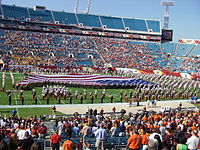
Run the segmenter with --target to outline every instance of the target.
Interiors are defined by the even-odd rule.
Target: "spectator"
[[[59,150],[60,146],[61,139],[62,141],[60,134],[59,136],[57,131],[55,131],[54,135],[51,136],[50,140],[52,148],[52,150]]]
[[[45,137],[47,133],[47,128],[42,121],[41,124],[38,128],[39,138],[45,138]]]
[[[9,150],[8,147],[7,143],[3,140],[1,141],[0,142],[0,150]]]
[[[78,136],[80,132],[80,130],[77,123],[76,122],[73,128],[72,126],[72,130],[75,135]]]
[[[76,150],[85,150],[91,145],[88,143],[84,142],[84,139],[82,138],[80,138],[80,142],[76,145]]]
[[[38,142],[34,142],[31,147],[30,150],[40,150],[40,146]]]
[[[100,124],[100,128],[96,130],[98,131],[95,132],[96,141],[95,146],[97,149],[97,150],[101,150],[99,149],[104,150],[105,150],[105,144],[107,132],[106,129],[102,128],[105,126],[102,124]]]
[[[142,143],[143,147],[142,148],[143,150],[147,150],[148,149],[148,145],[150,133],[150,129],[148,128],[146,128],[145,133],[142,139]]]
[[[197,136],[197,132],[198,134],[197,130],[193,130],[192,132],[192,136],[189,138],[188,138],[186,143],[188,147],[189,150],[196,150],[198,147],[199,142],[199,138]]]
[[[67,137],[67,139],[63,144],[63,150],[72,150],[74,146],[74,144],[70,139],[70,137]]]
[[[87,123],[86,123],[81,131],[81,132],[83,136],[83,137],[87,137],[89,133],[89,127]]]
[[[161,139],[159,135],[155,135],[154,138],[155,139],[158,141],[158,150],[161,150],[162,148],[162,144]]]
[[[17,135],[16,134],[12,134],[8,144],[8,149],[11,150],[16,150],[18,147],[18,142]]]
[[[31,137],[28,131],[26,131],[25,136],[25,138],[22,143],[22,149],[25,150],[30,150],[31,147],[34,142],[34,141]]]
[[[134,129],[136,130],[133,130],[133,134],[129,137],[127,144],[127,145],[129,148],[129,150],[139,150],[141,142],[142,142],[142,137],[139,135],[138,130]]]
[[[171,149],[173,145],[173,135],[171,129],[168,128],[165,130],[166,134],[163,139],[163,144],[165,149],[167,150],[171,150]]]
[[[158,147],[158,141],[155,139],[150,139],[148,143],[148,150],[159,150]]]
[[[26,130],[25,132],[24,127],[22,124],[20,127],[20,129],[17,133],[17,136],[19,140],[24,140],[25,138],[25,134]]]

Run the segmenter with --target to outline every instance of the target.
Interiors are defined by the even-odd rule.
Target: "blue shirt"
[[[72,130],[75,134],[79,134],[80,130],[78,127],[73,127]]]

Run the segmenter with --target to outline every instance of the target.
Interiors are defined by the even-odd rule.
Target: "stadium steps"
[[[197,45],[193,45],[195,46],[190,50],[186,56],[187,57],[192,53],[195,48],[196,50]]]

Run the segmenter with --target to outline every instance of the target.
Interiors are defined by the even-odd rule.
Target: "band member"
[[[141,97],[140,96],[137,100],[137,106],[139,106],[139,102],[141,101]]]
[[[64,100],[66,100],[67,94],[67,92],[65,90],[63,93]]]
[[[94,98],[93,94],[91,95],[90,96],[91,104],[93,104]],[[91,91],[91,93],[92,93],[92,92]]]
[[[83,103],[83,96],[81,92],[80,94],[80,101],[82,105]]]
[[[130,97],[131,99],[133,94],[131,88],[129,92],[129,94]]]
[[[32,91],[32,98],[35,102],[36,96],[36,90],[34,88]]]
[[[123,97],[120,93],[120,101],[122,104],[123,99],[122,101]]]
[[[96,89],[94,93],[94,98],[97,99],[98,93]]]
[[[124,91],[124,97],[127,96],[127,91]]]
[[[101,103],[103,103],[104,97],[103,93],[101,96]]]
[[[23,90],[21,90],[19,94],[19,95],[22,105],[24,105],[24,99]]]
[[[35,101],[35,105],[37,105],[38,101],[38,99],[36,95],[34,99]]]
[[[75,96],[76,101],[78,98],[78,91],[76,89]]]
[[[87,99],[87,91],[88,90],[84,89],[84,99]]]
[[[10,91],[9,89],[7,93],[8,97],[9,105],[11,105],[12,97],[11,89]]]
[[[72,96],[70,96],[69,99],[69,103],[72,104]]]
[[[113,103],[113,94],[111,92],[109,98],[110,96],[110,102]]]
[[[124,97],[123,96],[123,92],[121,88],[120,93],[120,98]]]

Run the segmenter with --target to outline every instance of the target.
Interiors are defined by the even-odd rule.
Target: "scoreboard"
[[[165,42],[172,41],[173,37],[173,30],[169,30],[163,29],[162,32],[162,39],[161,37],[162,42]]]

